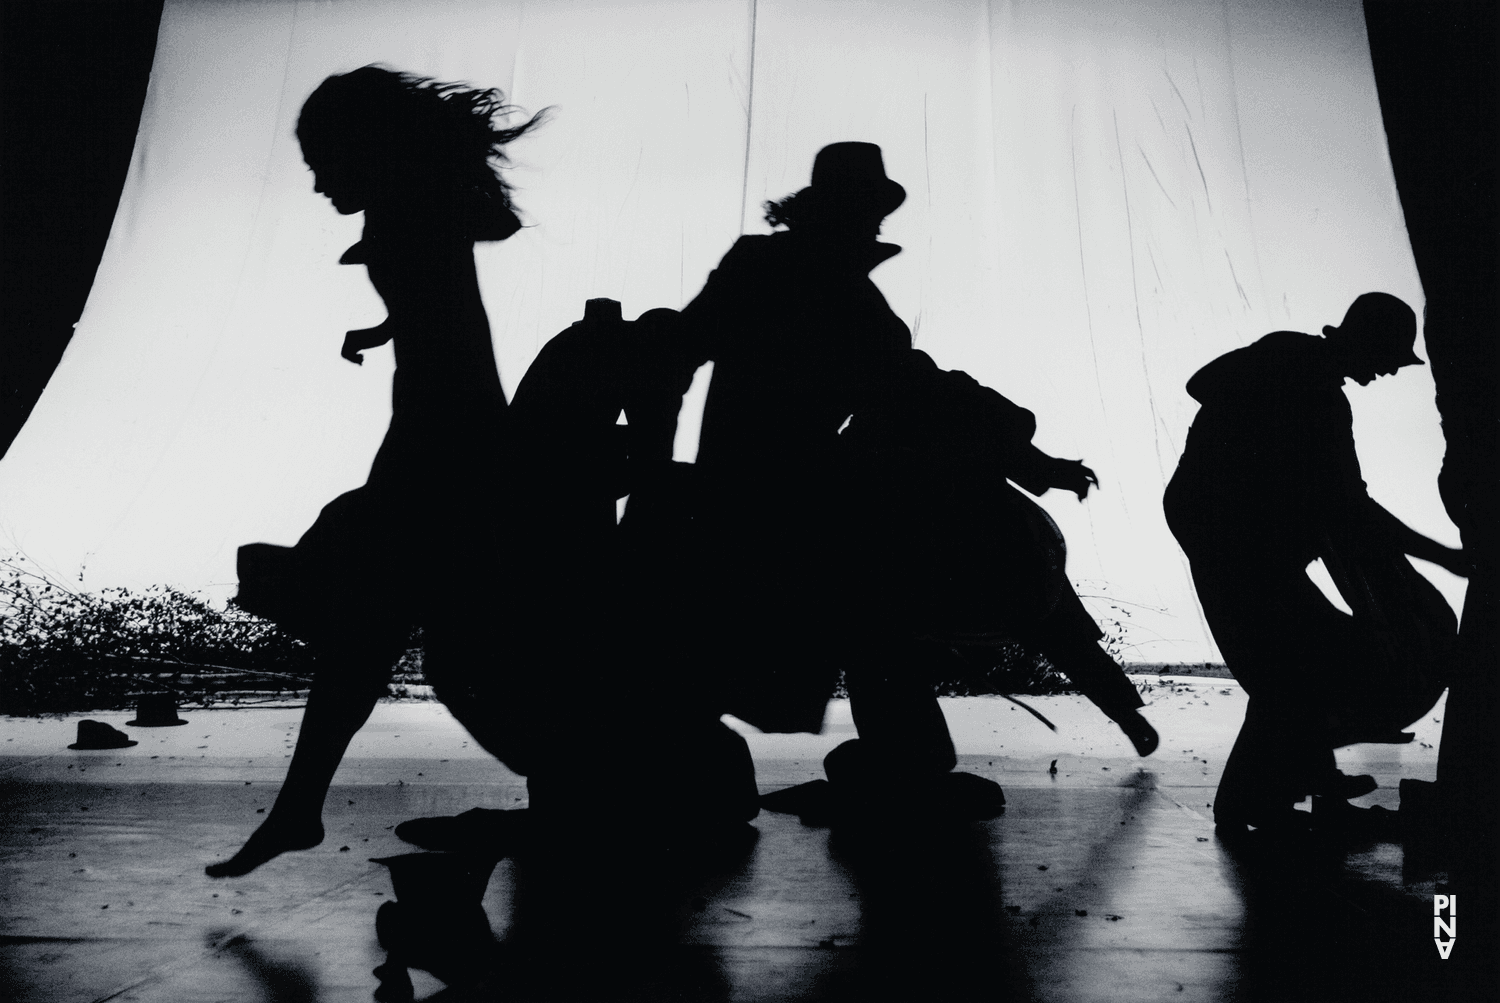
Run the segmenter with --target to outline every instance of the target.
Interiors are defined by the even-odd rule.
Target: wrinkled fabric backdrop
[[[236,546],[249,541],[293,543],[330,498],[362,482],[389,420],[390,348],[369,352],[362,368],[338,357],[344,330],[376,324],[384,313],[362,270],[335,264],[362,226],[314,194],[292,130],[302,101],[326,75],[372,63],[499,89],[528,111],[553,107],[551,122],[512,147],[517,202],[530,228],[476,252],[500,370],[510,393],[545,340],[580,317],[587,297],[620,299],[627,315],[686,304],[739,233],[767,231],[760,204],[805,186],[815,151],[840,139],[876,142],[909,196],[884,229],[904,250],[873,277],[940,366],[963,369],[1037,413],[1041,448],[1090,463],[1102,486],[1084,505],[1055,491],[1042,500],[1070,541],[1069,572],[1100,622],[1121,622],[1127,661],[1186,662],[1218,658],[1160,504],[1196,408],[1182,387],[1199,366],[1272,330],[1321,331],[1362,291],[1387,290],[1422,310],[1422,297],[1389,164],[1360,4],[1351,0],[1145,0],[1127,5],[1066,0],[903,2],[899,0],[679,0],[675,2],[306,0],[167,3],[130,173],[88,304],[60,366],[0,468],[0,546],[85,587],[171,585],[232,595]],[[1365,477],[1375,498],[1422,532],[1458,545],[1435,488],[1444,446],[1428,368],[1348,389]],[[379,540],[403,588],[440,588],[394,526]],[[1463,582],[1421,564],[1457,606]],[[684,458],[693,452],[691,421],[678,444]]]

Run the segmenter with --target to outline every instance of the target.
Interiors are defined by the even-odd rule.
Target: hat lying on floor
[[[126,722],[127,726],[142,727],[160,727],[184,725],[189,722],[178,717],[176,699],[170,694],[143,695],[139,700],[136,719]]]
[[[67,746],[71,750],[109,750],[134,746],[139,743],[129,739],[126,734],[104,723],[92,720],[80,720],[78,724],[76,742]]]
[[[496,858],[461,853],[427,852],[368,859],[389,868],[396,899],[403,904],[430,911],[434,915],[480,904],[492,873],[498,862]]]

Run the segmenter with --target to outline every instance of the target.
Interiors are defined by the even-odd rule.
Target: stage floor
[[[1399,843],[1371,841],[1330,848],[1227,847],[1214,834],[1211,805],[1221,766],[1245,710],[1244,692],[1228,679],[1142,677],[1163,745],[1151,759],[1136,759],[1120,732],[1080,697],[1025,698],[1060,728],[1056,734],[999,697],[944,700],[963,770],[998,780],[1009,802],[1001,818],[921,835],[852,834],[802,826],[795,817],[761,812],[754,846],[683,888],[674,943],[643,972],[594,972],[582,990],[574,972],[508,979],[506,965],[526,965],[516,952],[479,986],[456,992],[424,974],[414,975],[418,999],[527,999],[554,995],[601,999],[763,1000],[988,999],[1079,1001],[1280,999],[1452,999],[1454,962],[1440,963],[1431,938],[1432,876],[1404,873]],[[524,782],[478,750],[440,704],[384,703],[353,745],[327,803],[325,843],[310,851],[285,855],[243,879],[209,880],[202,866],[229,855],[272,802],[301,719],[298,709],[184,710],[185,727],[129,728],[130,713],[86,715],[125,729],[140,745],[115,752],[69,752],[78,719],[0,719],[1,997],[13,1001],[369,1001],[377,984],[376,908],[393,897],[387,870],[368,859],[412,851],[390,831],[404,818],[527,804]],[[616,966],[635,913],[631,860],[620,858],[578,896],[564,956],[581,971],[603,959]],[[767,736],[732,721],[749,738],[763,792],[822,776],[821,755],[854,732],[846,701],[833,702],[823,735]],[[1401,778],[1434,779],[1443,704],[1418,724],[1412,745],[1355,747],[1338,754],[1345,772],[1374,774],[1381,787],[1357,804],[1395,807]],[[599,852],[607,860],[613,831],[651,824],[651,805],[670,781],[670,764],[615,763],[639,775],[639,817],[600,819]],[[483,901],[494,934],[505,940],[516,893],[516,864],[501,862]],[[891,790],[891,818],[906,817],[902,790]]]

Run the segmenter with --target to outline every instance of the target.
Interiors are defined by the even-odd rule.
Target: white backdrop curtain
[[[1217,657],[1159,503],[1196,408],[1182,386],[1202,363],[1275,329],[1317,332],[1362,292],[1381,289],[1423,306],[1385,145],[1358,0],[1148,0],[1127,4],[1064,0],[660,0],[428,0],[168,1],[131,171],[87,307],[61,365],[0,469],[0,546],[20,551],[48,572],[92,586],[166,584],[231,593],[235,547],[255,539],[291,544],[331,497],[362,482],[389,415],[390,349],[370,351],[362,369],[338,358],[343,331],[376,323],[383,313],[361,270],[334,264],[361,226],[314,194],[292,131],[301,102],[327,74],[373,63],[502,90],[524,108],[555,107],[553,121],[513,147],[518,202],[530,228],[477,254],[502,377],[511,392],[540,346],[599,295],[622,300],[627,315],[686,304],[739,232],[764,232],[760,204],[806,185],[814,152],[833,140],[877,142],[909,196],[884,233],[906,249],[873,276],[940,366],[963,369],[1037,413],[1041,448],[1090,463],[1103,485],[1084,505],[1054,491],[1043,500],[1070,540],[1070,570],[1100,620],[1123,621],[1127,660],[1176,663]],[[1420,530],[1456,545],[1435,488],[1443,447],[1429,371],[1422,367],[1350,392],[1361,459],[1373,496]],[[393,525],[383,541],[394,568],[422,588],[423,562]],[[1462,584],[1425,566],[1456,603]]]

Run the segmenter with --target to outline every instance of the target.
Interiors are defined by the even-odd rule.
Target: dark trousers
[[[1301,555],[1289,555],[1267,548],[1221,546],[1189,549],[1194,583],[1209,626],[1231,672],[1250,696],[1245,719],[1222,775],[1215,806],[1216,817],[1240,817],[1267,809],[1287,808],[1315,790],[1336,767],[1333,752],[1336,726],[1334,693],[1341,684],[1350,655],[1350,619],[1333,607],[1307,576]]]

